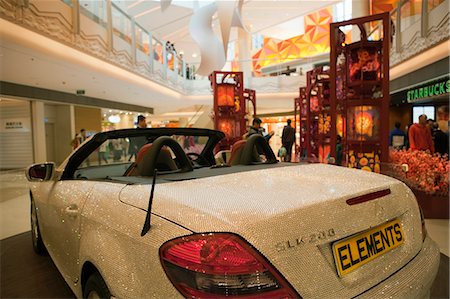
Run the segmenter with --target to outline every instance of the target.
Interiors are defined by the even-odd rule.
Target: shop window
[[[431,119],[435,120],[435,107],[433,106],[417,106],[413,107],[413,117],[412,122],[417,124],[419,116],[423,114],[427,115],[427,119]]]

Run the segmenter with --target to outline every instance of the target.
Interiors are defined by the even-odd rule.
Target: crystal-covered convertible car
[[[86,141],[58,167],[51,163],[33,165],[26,171],[30,184],[33,247],[37,253],[48,252],[66,281],[77,297],[162,298],[190,297],[195,298],[418,298],[427,296],[438,269],[439,251],[436,245],[427,235],[421,213],[412,192],[401,182],[386,176],[329,165],[285,163],[278,162],[263,136],[255,135],[234,145],[229,160],[223,152],[214,157],[214,149],[225,134],[214,130],[157,128],[121,130],[99,133]]]

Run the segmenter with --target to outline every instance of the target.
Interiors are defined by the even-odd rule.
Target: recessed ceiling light
[[[197,53],[193,53],[192,56],[194,58],[198,57]]]

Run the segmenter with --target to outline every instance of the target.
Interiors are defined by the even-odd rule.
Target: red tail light
[[[161,263],[168,277],[181,294],[187,298],[221,298],[228,297],[251,298],[296,298],[300,297],[284,278],[265,258],[240,236],[229,233],[209,233],[207,234],[196,234],[174,239],[163,244],[160,249],[160,255]]]

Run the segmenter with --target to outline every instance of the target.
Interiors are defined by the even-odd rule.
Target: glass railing
[[[79,9],[80,13],[87,17],[91,20],[103,27],[107,28],[107,13],[106,9],[107,5],[105,0],[98,0],[94,1],[84,0],[79,0]],[[71,0],[64,0],[63,2],[67,3],[70,2],[72,7],[73,3]]]
[[[143,75],[162,84],[171,84],[173,88],[183,92],[185,85],[193,85],[188,81],[197,80],[205,81],[209,78],[194,73],[199,69],[200,61],[186,63],[184,57],[166,46],[166,41],[158,39],[117,6],[114,2],[105,0],[59,0],[53,4],[52,8],[60,6],[65,9],[58,8],[62,13],[55,14],[51,17],[63,19],[62,24],[66,22],[68,30],[80,35],[77,39],[68,39],[63,42],[72,42],[75,47],[111,62],[125,66],[127,69]],[[436,23],[440,20],[434,21],[433,13],[442,11],[448,0],[401,0],[397,6],[391,13],[392,27],[395,33],[392,39],[392,53],[399,53],[403,51],[409,51],[407,45],[415,41],[412,39],[417,37],[416,30],[422,31],[419,36],[425,37],[430,33],[437,32],[435,28],[429,27],[427,21]],[[290,77],[302,77],[311,69],[328,61],[328,52],[316,57],[289,59],[280,58],[261,60],[254,60],[228,61],[224,70],[229,71],[244,69],[246,78]],[[42,11],[42,18],[48,17],[48,6],[43,6],[44,1],[38,0],[29,0],[29,5],[37,7],[33,11]],[[369,33],[376,40],[382,35],[382,28],[373,25]],[[397,63],[407,57],[403,54],[392,60]],[[52,28],[36,27],[44,32],[51,33]],[[12,7],[17,4],[15,0],[1,0],[13,3]],[[295,81],[291,78],[286,81]],[[61,39],[61,35],[55,37]]]
[[[441,4],[446,1],[444,0],[430,0],[426,1],[428,2],[427,8],[428,6],[428,12],[430,12],[441,5]]]
[[[420,22],[422,13],[422,1],[413,0],[409,0],[402,4],[402,5],[400,9],[400,22],[401,32],[403,32],[413,25],[414,24]]]

